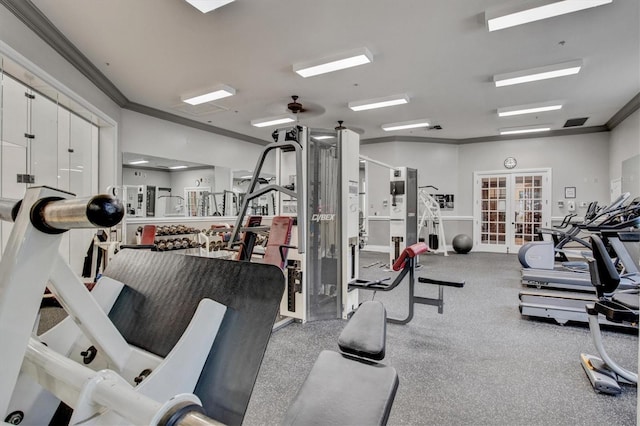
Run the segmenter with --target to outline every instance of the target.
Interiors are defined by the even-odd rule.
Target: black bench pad
[[[340,335],[338,341],[339,348],[345,353],[375,360],[381,360],[385,357],[386,337],[386,312],[382,303],[378,301],[368,301],[361,304],[357,310],[350,319]]]
[[[109,317],[128,343],[164,357],[176,343],[186,328],[201,299],[210,298],[228,307],[194,392],[200,399],[207,415],[228,425],[241,425],[247,407],[279,307],[284,288],[284,276],[280,268],[270,265],[182,255],[172,253],[125,249],[119,252],[109,263],[103,275],[126,284],[109,313]]]
[[[321,426],[332,425],[383,425],[387,422],[399,383],[396,369],[380,364],[363,362],[332,351],[321,352],[312,369],[286,414],[282,424],[287,425]]]

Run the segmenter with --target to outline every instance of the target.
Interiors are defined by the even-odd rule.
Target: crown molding
[[[4,6],[45,42],[50,45],[53,49],[76,68],[81,73],[118,105],[122,108],[128,101],[125,95],[103,74],[91,63],[87,57],[80,52],[53,24],[40,10],[36,8],[31,1],[25,0],[0,0],[0,4]]]
[[[458,145],[476,143],[499,141],[505,141],[546,137],[575,135],[592,133],[605,132],[611,130],[605,125],[600,126],[595,126],[563,129],[553,130],[548,132],[535,134],[509,135],[497,135],[471,138],[453,139],[407,136],[392,136],[379,138],[365,139],[360,141],[361,145],[389,142],[407,142],[436,143]]]
[[[123,108],[129,110],[160,119],[182,125],[205,131],[232,138],[237,139],[256,144],[265,146],[269,144],[269,141],[267,141],[246,135],[200,122],[150,107],[132,102],[128,102]]]
[[[609,120],[605,125],[609,130],[612,130],[629,116],[640,108],[640,91],[612,117]]]

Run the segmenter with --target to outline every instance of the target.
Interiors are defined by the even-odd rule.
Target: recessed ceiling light
[[[128,164],[132,165],[145,164],[149,162],[150,161],[144,160],[138,160],[134,161],[130,161]]]
[[[553,102],[548,102],[532,104],[502,108],[498,108],[497,112],[499,117],[505,117],[519,115],[552,111],[559,110],[563,107],[562,102],[558,101],[551,101]]]
[[[496,87],[500,87],[559,77],[577,74],[580,70],[582,66],[582,60],[576,60],[567,62],[541,67],[509,73],[495,75],[493,79]]]
[[[390,131],[410,129],[414,128],[427,127],[430,125],[427,119],[419,119],[421,120],[416,120],[404,122],[393,123],[382,125],[382,129],[386,131]]]
[[[574,12],[611,3],[612,0],[536,0],[532,1],[524,2],[497,9],[489,10],[485,12],[485,19],[489,31],[494,31],[528,23]]]
[[[264,127],[295,122],[297,118],[291,114],[285,114],[287,115],[282,115],[274,117],[265,118],[257,119],[251,121],[251,125],[255,127]]]
[[[188,168],[188,166],[184,165],[180,165],[176,166],[171,166],[167,168],[174,170],[177,169],[181,169]]]
[[[206,13],[213,10],[223,6],[236,0],[184,0],[199,10],[203,13]]]
[[[551,129],[550,125],[539,125],[537,126],[530,126],[526,127],[510,128],[500,129],[500,135],[510,135],[523,134],[550,131]]]
[[[235,95],[236,91],[235,89],[227,85],[221,84],[211,89],[203,94],[192,96],[183,97],[182,100],[184,102],[193,105],[197,105]]]
[[[372,62],[373,56],[369,50],[365,48],[360,48],[347,52],[334,55],[317,60],[300,63],[293,65],[293,70],[301,76],[305,78],[365,64]]]
[[[354,111],[362,111],[366,110],[386,107],[398,105],[405,104],[409,103],[409,99],[408,95],[404,94],[394,95],[381,98],[351,102],[347,103],[349,108]]]

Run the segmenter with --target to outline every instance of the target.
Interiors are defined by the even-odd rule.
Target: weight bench
[[[168,253],[139,250],[121,250],[112,260],[93,291],[113,324],[129,345],[161,358],[168,357],[183,338],[190,335],[190,323],[203,299],[209,299],[225,307],[214,342],[209,346],[195,345],[187,363],[182,363],[175,372],[175,379],[195,373],[196,381],[192,391],[201,401],[204,414],[227,425],[240,425],[244,417],[278,310],[284,287],[284,278],[281,270],[272,265],[190,256],[178,256]],[[108,367],[101,366],[104,362],[104,351],[99,347],[80,346],[82,337],[77,345],[70,341],[68,330],[75,329],[72,318],[68,317],[64,321],[39,337],[62,353],[70,353],[86,365],[97,370]],[[23,411],[41,417],[24,417],[31,424],[47,424],[59,401],[51,395],[46,401],[41,396],[35,409]],[[50,424],[67,424],[71,412],[62,405]],[[138,388],[151,379],[140,366],[134,375],[140,372]],[[197,365],[195,359],[204,350],[204,364]],[[17,397],[15,407],[25,407],[25,403]]]
[[[354,314],[343,330],[338,340],[340,353],[327,350],[321,352],[305,381],[289,408],[282,423],[284,425],[385,425],[388,419],[399,383],[395,368],[378,363],[385,357],[386,339],[386,312],[384,306],[379,301],[369,301],[363,303]]]
[[[444,297],[443,286],[462,288],[466,282],[462,281],[447,281],[421,277],[417,278],[419,283],[439,285],[439,293],[437,298],[431,298],[415,296],[414,292],[415,284],[415,276],[416,256],[425,253],[430,249],[423,241],[406,248],[394,263],[392,267],[393,271],[401,271],[392,283],[386,283],[391,278],[386,278],[379,280],[371,281],[356,279],[349,283],[349,288],[355,288],[364,290],[383,291],[390,291],[394,289],[409,275],[409,309],[408,316],[403,319],[387,318],[388,322],[396,324],[406,324],[412,320],[414,313],[414,304],[423,304],[437,306],[439,315],[443,313],[444,301]]]

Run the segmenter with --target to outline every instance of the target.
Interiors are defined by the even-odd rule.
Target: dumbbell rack
[[[173,226],[160,226],[156,228],[156,235],[154,241],[157,251],[168,251],[194,249],[200,249],[201,244],[197,236],[202,232],[198,229],[182,225]],[[136,233],[136,243],[141,245],[141,237],[142,227],[139,227]]]

